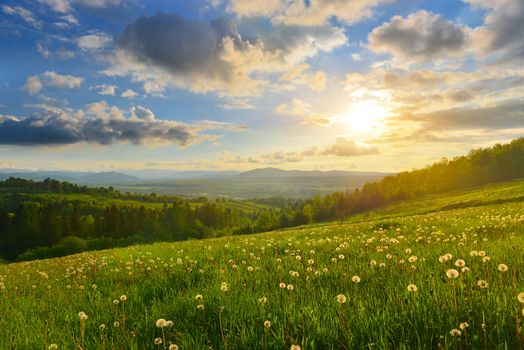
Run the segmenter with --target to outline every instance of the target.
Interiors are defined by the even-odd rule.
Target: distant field
[[[524,304],[517,299],[524,290],[524,203],[521,199],[523,182],[519,181],[401,203],[371,214],[352,218],[346,222],[308,226],[256,235],[149,245],[74,255],[69,257],[0,266],[0,349],[46,349],[56,343],[59,349],[166,349],[171,342],[183,349],[288,349],[295,343],[306,349],[518,349],[524,346]],[[85,312],[87,319],[80,321],[79,312]],[[113,303],[126,295],[127,300]]]
[[[299,198],[305,198],[340,191],[353,190],[367,182],[381,179],[382,175],[353,175],[348,176],[301,177],[293,178],[254,178],[232,177],[220,179],[208,179],[161,181],[138,182],[115,185],[119,190],[143,193],[177,194],[186,197],[195,197],[204,196],[212,198],[230,198],[241,199],[274,197]]]

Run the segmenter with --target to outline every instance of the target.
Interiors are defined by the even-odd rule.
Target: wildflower
[[[456,259],[455,266],[460,267],[464,267],[466,264],[464,260],[462,259],[458,259],[457,261]]]
[[[287,285],[287,290],[291,291],[294,290],[294,286],[292,284],[288,284],[290,285]]]
[[[361,280],[359,276],[355,275],[352,277],[352,282],[356,283],[360,283]]]
[[[443,256],[445,256],[447,260],[451,260],[453,258],[452,254],[448,253]]]
[[[166,328],[170,328],[174,326],[174,322],[170,320],[169,320],[165,322],[165,326]]]
[[[524,292],[520,292],[522,293],[519,293],[517,297],[519,302],[522,303],[524,303]]]
[[[116,305],[120,304],[119,303],[119,301],[120,300],[117,299],[113,300],[113,304]]]
[[[88,317],[86,313],[82,311],[78,313],[78,315],[81,321],[85,321]]]
[[[248,272],[252,272],[253,271],[253,267],[249,266],[248,265],[247,270]]]
[[[286,288],[286,284],[282,282],[280,283],[279,284],[279,288],[283,289]]]
[[[488,287],[488,282],[485,280],[480,280],[477,282],[477,286],[483,289]]]
[[[439,262],[442,263],[447,262],[448,258],[447,260],[446,256],[440,256],[439,258]]]
[[[343,304],[346,303],[347,299],[345,295],[341,294],[338,294],[340,295],[337,295],[337,300],[339,304]]]
[[[313,259],[309,259],[308,262],[309,265],[313,265],[314,264],[314,260]]]
[[[464,330],[469,327],[469,324],[466,322],[462,322],[461,324],[460,322],[459,328],[462,330]]]
[[[264,296],[258,299],[261,304],[266,304],[267,302],[267,298]]]
[[[482,260],[484,264],[485,263],[486,263],[490,261],[491,259],[492,258],[488,256],[484,256]]]
[[[462,273],[466,273],[470,271],[471,270],[467,267],[463,267],[461,270]]]
[[[227,292],[228,290],[228,284],[226,282],[222,282],[221,285],[220,289],[221,289],[222,292]]]
[[[99,329],[102,331],[104,331],[106,327],[105,324],[100,324]]]
[[[166,327],[166,322],[167,322],[166,320],[161,318],[162,319],[158,319],[155,324],[156,324],[157,329],[158,328],[162,328]]]
[[[499,264],[498,266],[498,270],[501,272],[507,272],[508,270],[508,266],[505,264]]]
[[[96,289],[97,287],[96,283],[95,285],[94,283],[92,286],[92,289]]]
[[[486,252],[484,251],[479,251],[478,254],[478,256],[482,257],[486,256]]]
[[[452,329],[450,332],[450,333],[453,337],[457,337],[461,336],[461,331],[457,329]]]
[[[116,321],[113,323],[113,327],[115,328],[118,328],[120,324],[118,321]]]
[[[407,286],[407,290],[410,292],[417,292],[418,289],[416,285],[414,284],[410,284]]]
[[[470,253],[471,258],[472,257],[475,257],[479,255],[477,251],[476,250],[472,250]]]
[[[271,327],[271,322],[268,320],[267,319],[264,323],[264,327],[267,329]]]
[[[446,271],[446,276],[449,278],[457,278],[459,276],[459,272],[457,270],[453,269],[450,269]]]
[[[176,344],[172,344],[169,346],[169,350],[177,350],[179,349],[177,345]]]
[[[120,297],[120,301],[124,302],[127,301],[127,296],[125,295],[121,295]]]
[[[157,345],[161,345],[162,343],[162,339],[160,338],[155,338],[154,340],[154,344]]]
[[[197,294],[195,297],[196,302],[197,301],[201,301],[203,300],[203,296],[201,294]]]
[[[48,350],[56,350],[58,349],[58,345],[54,343],[53,343],[48,346]]]
[[[301,347],[298,345],[295,344],[291,346],[290,350],[301,350]]]
[[[198,306],[197,304],[197,309],[200,310],[204,310],[204,308],[205,308],[203,304],[199,304]]]

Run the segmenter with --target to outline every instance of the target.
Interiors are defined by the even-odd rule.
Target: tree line
[[[368,211],[396,201],[496,182],[524,178],[524,138],[519,138],[508,144],[498,144],[490,148],[472,150],[469,154],[451,159],[443,159],[427,167],[386,177],[379,181],[367,183],[361,188],[353,191],[333,193],[325,196],[317,196],[306,200],[292,201],[278,207],[249,212],[227,208],[221,200],[211,201],[201,197],[196,205],[179,197],[121,193],[112,188],[91,188],[48,179],[41,182],[11,178],[0,183],[0,191],[4,193],[0,205],[0,254],[6,260],[39,258],[63,255],[85,250],[100,249],[145,242],[166,241],[214,237],[231,234],[246,234],[333,220]],[[92,203],[37,201],[30,194],[43,192],[93,194],[102,195],[106,198],[131,199],[146,202],[164,203],[158,208],[139,206]]]

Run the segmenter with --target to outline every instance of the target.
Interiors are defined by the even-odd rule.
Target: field
[[[173,343],[181,349],[289,349],[298,344],[302,349],[517,349],[524,346],[524,257],[524,206],[521,181],[401,203],[339,223],[308,226],[256,235],[149,245],[80,254],[63,258],[0,266],[0,349],[48,349],[56,344],[58,349],[166,349]]]

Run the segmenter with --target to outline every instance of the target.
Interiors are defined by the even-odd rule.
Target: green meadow
[[[455,349],[517,349],[524,346],[524,256],[524,204],[522,197],[524,180],[403,202],[340,222],[307,226],[253,235],[137,246],[79,254],[61,258],[0,265],[0,349],[299,349]]]

